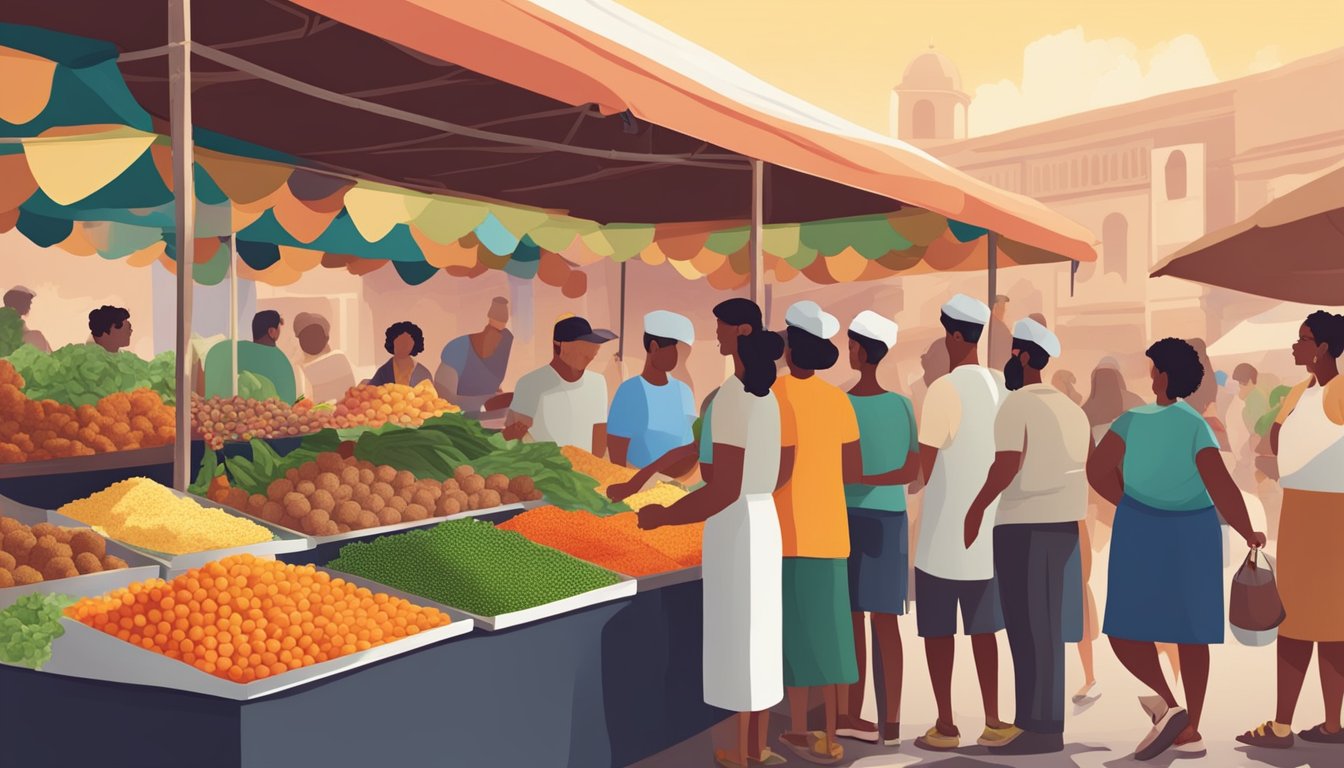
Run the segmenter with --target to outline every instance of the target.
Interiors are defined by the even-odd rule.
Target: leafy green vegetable
[[[75,602],[75,598],[59,594],[46,594],[34,593],[19,598],[14,604],[0,612],[0,661],[38,670],[51,658],[51,643],[65,633],[60,619],[65,608]]]
[[[194,482],[188,488],[189,493],[203,497],[207,495],[212,479],[224,473],[224,465],[220,464],[215,451],[211,450],[206,450],[203,456],[202,461]]]
[[[272,399],[279,399],[277,388],[268,378],[250,371],[240,371],[238,378],[238,394],[241,398],[258,401],[264,401]]]
[[[153,389],[168,405],[174,402],[175,376],[175,354],[170,350],[148,362],[129,352],[110,353],[93,344],[71,344],[46,354],[29,345],[22,346],[7,357],[26,382],[24,392],[30,399],[39,400],[50,399],[73,406],[94,405],[106,395],[144,388]]]
[[[541,491],[548,503],[569,511],[587,511],[598,516],[607,516],[630,511],[629,505],[612,501],[596,490],[598,483],[595,479],[575,470],[555,443],[525,443],[513,440],[504,449],[473,460],[472,467],[481,475],[501,473],[511,476],[526,475],[532,478],[537,489]]]
[[[23,345],[24,322],[15,310],[4,306],[0,311],[0,357],[8,357]]]
[[[250,460],[240,456],[225,458],[224,463],[232,486],[243,489],[250,494],[264,494],[272,481],[284,476],[286,472],[314,460],[320,453],[336,451],[341,441],[334,430],[325,430],[306,437],[294,451],[282,456],[263,440],[253,439],[250,443],[252,456]]]
[[[441,431],[400,429],[381,433],[371,432],[362,435],[356,444],[354,454],[357,459],[408,471],[418,478],[442,481],[452,477],[455,467],[468,463],[468,457],[454,445],[453,439]]]

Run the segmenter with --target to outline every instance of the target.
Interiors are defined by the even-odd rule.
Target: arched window
[[[1175,200],[1184,199],[1187,195],[1187,162],[1185,154],[1179,150],[1175,150],[1168,156],[1165,167],[1165,176],[1166,196],[1168,200]]]
[[[918,139],[932,139],[936,137],[936,123],[935,108],[932,102],[927,100],[921,100],[914,104],[912,113],[913,125],[913,138]]]
[[[1127,280],[1128,255],[1127,251],[1128,225],[1125,216],[1119,213],[1111,213],[1104,219],[1102,230],[1102,257],[1106,274],[1118,274],[1122,280]]]

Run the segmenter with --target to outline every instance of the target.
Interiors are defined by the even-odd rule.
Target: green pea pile
[[[0,611],[0,661],[38,670],[51,656],[51,643],[65,632],[59,621],[64,608],[73,603],[74,599],[64,595],[34,594],[22,596],[12,605]]]
[[[370,543],[352,543],[342,548],[339,557],[328,564],[329,569],[365,578],[480,616],[493,617],[542,605],[617,583],[618,575],[554,549],[534,543],[517,533],[501,530],[488,522],[466,519],[445,522],[435,527],[381,537]]]

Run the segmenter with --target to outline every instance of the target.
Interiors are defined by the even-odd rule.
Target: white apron
[[[1324,386],[1313,386],[1306,390],[1293,410],[1280,428],[1278,461],[1281,487],[1296,490],[1331,493],[1344,493],[1344,439],[1344,425],[1336,425],[1326,416],[1323,403]]]
[[[745,496],[706,521],[703,538],[702,588],[703,592],[703,679],[704,701],[712,706],[735,712],[765,711],[783,699],[782,616],[781,578],[782,570],[782,543],[774,500],[769,494]]]

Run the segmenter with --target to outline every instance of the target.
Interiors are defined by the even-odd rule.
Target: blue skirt
[[[848,565],[851,611],[856,612],[869,612],[903,615],[906,611],[909,575],[909,543],[907,513],[854,508],[850,508],[848,520],[851,547]]]
[[[1103,629],[1106,635],[1128,640],[1185,644],[1220,644],[1224,641],[1222,551],[1219,515],[1213,507],[1191,511],[1167,511],[1151,507],[1125,496],[1115,512],[1108,575],[1108,591]]]

